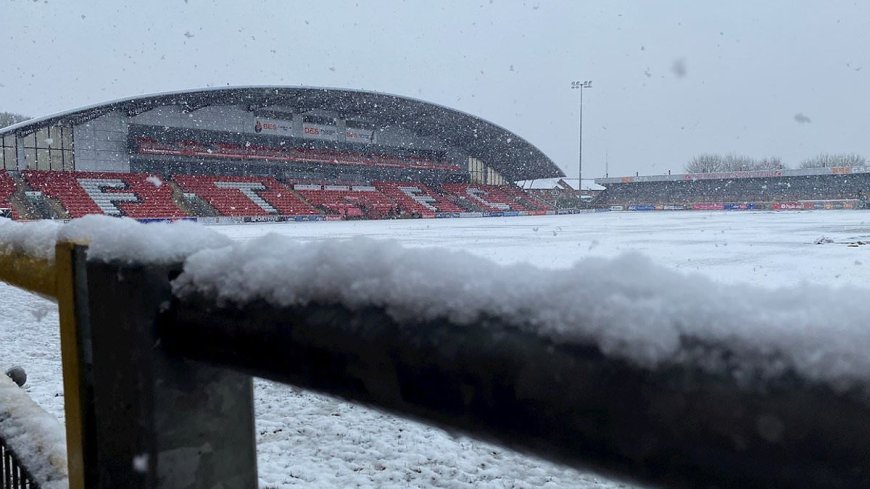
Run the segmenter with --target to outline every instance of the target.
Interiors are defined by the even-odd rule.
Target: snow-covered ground
[[[849,248],[846,243],[861,241],[870,243],[870,212],[844,210],[840,211],[775,212],[623,212],[554,216],[398,221],[360,221],[303,223],[288,225],[219,226],[214,228],[236,240],[250,239],[268,233],[278,233],[309,241],[365,236],[377,239],[394,239],[407,246],[433,246],[467,251],[500,263],[526,262],[544,268],[567,268],[577,261],[590,256],[613,257],[628,251],[638,251],[654,259],[655,263],[686,271],[695,271],[725,283],[750,283],[772,287],[807,282],[832,285],[866,284],[867,272],[860,265],[869,265],[867,247]],[[828,237],[833,243],[814,245],[815,240]]]
[[[237,242],[274,232],[308,242],[360,236],[395,240],[410,247],[442,247],[464,251],[503,264],[526,262],[542,268],[563,269],[586,257],[613,257],[632,250],[648,256],[656,263],[675,270],[702,274],[718,282],[741,283],[774,288],[804,283],[831,287],[848,294],[853,286],[867,287],[870,246],[857,243],[870,241],[870,213],[861,211],[819,211],[815,212],[747,213],[733,212],[609,213],[562,216],[396,221],[320,222],[213,227]],[[455,438],[441,431],[273,383],[256,382],[259,469],[263,487],[549,487],[611,488],[623,485],[463,438]],[[21,364],[29,371],[28,392],[49,412],[62,418],[62,396],[56,311],[53,304],[0,283],[0,367]]]

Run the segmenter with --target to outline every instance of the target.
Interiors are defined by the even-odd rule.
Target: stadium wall
[[[83,124],[73,126],[75,150],[75,170],[80,171],[95,171],[130,172],[130,157],[127,145],[127,136],[129,128],[129,122],[126,116],[117,112],[112,112]]]
[[[778,211],[827,210],[859,209],[861,203],[857,200],[813,200],[807,201],[759,202],[698,202],[690,204],[658,203],[647,203],[615,204],[607,207],[595,209],[601,211],[637,211],[641,212],[658,211]]]
[[[616,210],[679,210],[684,209],[707,210],[735,210],[756,209],[789,210],[860,208],[867,208],[867,196],[870,192],[870,175],[864,168],[836,169],[802,169],[799,175],[751,175],[734,174],[729,178],[681,178],[658,180],[649,179],[607,182],[607,189],[596,201],[596,206]]]
[[[292,112],[292,108],[288,107],[267,111],[250,111],[240,106],[219,106],[205,107],[192,112],[186,112],[180,106],[163,106],[129,118],[130,122],[135,124],[227,132],[242,134],[290,137],[315,141],[328,139],[306,136],[303,125],[303,116],[308,115],[318,117],[335,118],[336,142],[343,143],[360,142],[347,139],[346,132],[346,118],[342,118],[340,114],[322,110],[312,110],[302,114]],[[375,140],[371,147],[402,148],[433,150],[446,150],[448,159],[455,161],[464,161],[465,156],[458,148],[446,147],[429,139],[396,127],[378,127],[375,131]],[[267,124],[286,124],[282,129],[270,130],[261,128],[261,132],[256,132],[257,121]],[[290,119],[277,119],[284,116]]]
[[[133,170],[132,160],[146,155],[158,163],[163,155],[189,156],[204,174],[214,159],[212,148],[221,161],[233,158],[232,147],[250,135],[253,148],[238,159],[279,163],[293,170],[297,163],[317,162],[361,170],[363,166],[442,170],[438,180],[459,183],[470,180],[472,159],[480,160],[507,181],[564,176],[561,171],[545,154],[518,135],[478,117],[429,102],[383,93],[318,87],[246,86],[175,91],[125,98],[43,116],[0,129],[0,169],[11,171],[80,171],[127,172]],[[142,151],[142,140],[131,139],[134,126],[153,128],[149,151]],[[346,158],[360,157],[377,161],[354,161],[345,158],[299,157],[299,152],[319,153],[330,151],[347,152]],[[294,158],[275,157],[272,142],[280,152],[298,151]],[[390,164],[389,159],[406,159],[406,164]],[[195,151],[198,141],[209,154]],[[217,137],[199,139],[200,131]],[[179,153],[165,146],[177,145],[183,149]],[[163,137],[160,132],[165,128],[171,131]],[[374,174],[374,178],[398,178]],[[223,136],[233,141],[223,144]]]
[[[186,129],[197,131],[217,131],[223,133],[263,137],[292,138],[297,142],[310,142],[361,143],[347,138],[346,120],[339,118],[339,114],[321,110],[311,111],[308,115],[335,118],[335,138],[331,139],[306,136],[304,132],[303,114],[292,114],[287,108],[284,113],[292,120],[282,121],[287,123],[285,132],[261,130],[257,133],[258,121],[268,124],[277,124],[276,119],[265,117],[239,106],[208,106],[187,113],[181,106],[160,106],[146,112],[130,116],[120,111],[110,112],[83,123],[71,125],[74,136],[74,167],[76,171],[131,172],[131,153],[128,144],[130,126],[134,124],[159,128]],[[466,156],[459,148],[443,145],[438,142],[396,127],[382,127],[369,131],[375,133],[375,139],[368,147],[374,149],[412,149],[442,151],[448,161],[465,166]],[[23,145],[19,144],[19,171],[38,168],[26,158]],[[272,110],[271,115],[275,117],[276,112]]]
[[[609,184],[625,184],[645,182],[674,182],[708,180],[722,180],[789,177],[833,175],[870,174],[870,165],[860,167],[839,167],[817,168],[790,169],[755,171],[747,171],[712,173],[697,173],[658,175],[632,176],[597,178],[593,181],[597,184],[605,186]]]

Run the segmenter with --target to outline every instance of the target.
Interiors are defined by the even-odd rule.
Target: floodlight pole
[[[580,90],[579,122],[579,133],[578,178],[578,195],[582,195],[582,149],[583,133],[582,129],[583,113],[583,90],[587,88],[591,88],[591,80],[585,81],[573,81],[571,84],[571,88]]]

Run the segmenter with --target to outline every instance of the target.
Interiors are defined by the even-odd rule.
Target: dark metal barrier
[[[159,312],[172,301],[169,280],[171,267],[118,264],[73,260],[79,275],[88,279],[76,282],[76,312],[79,341],[81,409],[80,417],[83,421],[83,489],[197,489],[201,488],[252,489],[257,486],[256,455],[252,379],[247,375],[189,360],[166,350],[157,334],[156,322]]]
[[[682,338],[686,358],[649,369],[603,353],[595,344],[557,341],[535,333],[518,318],[491,316],[465,326],[444,320],[396,322],[380,307],[352,311],[336,305],[283,308],[260,301],[232,305],[207,295],[172,296],[170,279],[181,267],[86,261],[83,247],[59,243],[56,266],[11,258],[5,280],[57,298],[61,312],[70,489],[151,488],[193,489],[198,488],[254,489],[257,483],[251,375],[277,380],[354,401],[574,466],[652,484],[677,488],[869,488],[870,484],[870,389],[867,378],[847,388],[814,381],[791,369],[772,375],[751,367],[779,361],[778,357],[743,358],[726,344]],[[28,477],[3,447],[1,454],[4,489]],[[699,364],[712,357],[723,367],[714,371]]]
[[[282,309],[263,302],[220,306],[215,297],[189,296],[176,300],[164,318],[161,336],[168,348],[185,356],[352,400],[574,466],[653,484],[679,488],[718,487],[870,488],[870,410],[864,385],[843,393],[789,371],[771,379],[746,371],[740,380],[730,370],[714,374],[692,362],[674,363],[652,371],[604,354],[594,345],[556,342],[516,325],[512,318],[489,318],[469,326],[440,321],[398,324],[379,308],[351,311],[334,305]],[[727,345],[695,343],[695,352],[733,359]]]
[[[0,478],[0,489],[38,489],[39,487],[27,470],[19,461],[14,452],[0,438]]]

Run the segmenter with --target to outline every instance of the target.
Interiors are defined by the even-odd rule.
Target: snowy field
[[[443,247],[464,251],[501,264],[526,262],[542,268],[567,268],[586,257],[614,257],[627,252],[640,252],[659,264],[681,272],[704,275],[716,281],[774,288],[804,283],[832,287],[847,295],[855,285],[867,289],[870,246],[858,243],[870,242],[870,211],[818,211],[814,212],[747,213],[737,212],[608,213],[556,216],[439,220],[327,222],[226,226],[213,228],[239,242],[274,232],[306,242],[364,236],[376,239],[391,239],[411,247]],[[259,469],[262,487],[482,487],[489,488],[552,487],[597,488],[629,487],[593,475],[580,473],[464,438],[457,438],[441,431],[273,383],[256,382]],[[62,419],[63,413],[56,307],[50,303],[0,283],[0,367],[22,364],[29,373],[28,392],[49,412]]]
[[[377,239],[394,239],[406,246],[441,247],[466,251],[503,264],[525,262],[544,268],[566,268],[586,257],[613,257],[628,251],[642,252],[659,264],[679,270],[702,273],[715,280],[728,283],[746,283],[774,287],[806,282],[831,285],[866,284],[867,271],[858,265],[866,262],[870,247],[849,248],[847,244],[861,241],[870,243],[870,212],[845,210],[841,211],[773,212],[623,212],[554,216],[463,219],[436,219],[405,221],[359,221],[303,223],[283,225],[220,226],[213,228],[237,240],[244,240],[270,233],[277,233],[308,241],[365,236]],[[834,243],[814,244],[820,238],[829,238]]]

